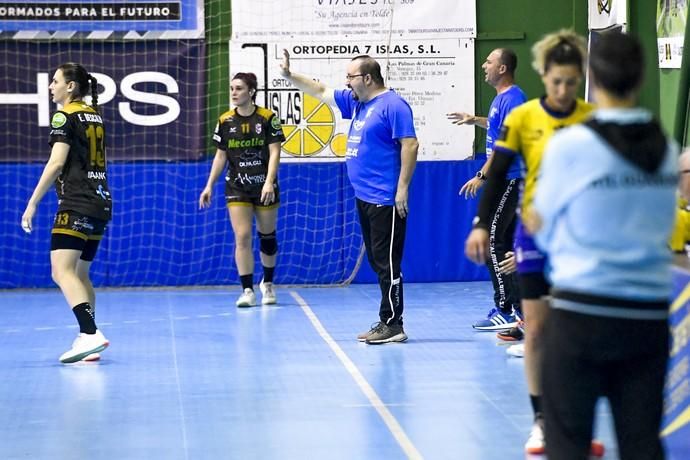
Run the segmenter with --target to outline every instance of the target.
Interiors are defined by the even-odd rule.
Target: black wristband
[[[479,216],[475,216],[472,221],[472,229],[476,229],[478,228],[483,229],[488,231],[488,225],[485,223],[481,221]]]

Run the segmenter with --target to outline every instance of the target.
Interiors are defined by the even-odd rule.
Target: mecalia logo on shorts
[[[57,128],[61,127],[65,124],[67,120],[66,116],[62,113],[60,112],[56,112],[53,116],[51,120],[51,124],[52,128]]]

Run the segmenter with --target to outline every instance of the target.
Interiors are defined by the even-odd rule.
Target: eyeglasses
[[[367,74],[355,74],[351,75],[349,74],[345,77],[347,81],[350,81],[357,77],[362,77]]]

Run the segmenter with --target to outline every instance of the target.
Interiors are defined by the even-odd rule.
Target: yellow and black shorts
[[[82,252],[80,259],[87,261],[93,261],[100,242],[103,237],[107,225],[107,221],[94,218],[72,211],[60,211],[56,214],[51,235],[51,250],[66,249],[78,250]]]
[[[227,206],[251,206],[256,208],[271,209],[279,207],[280,203],[280,198],[279,189],[276,184],[274,188],[275,194],[275,198],[273,202],[265,206],[261,201],[261,190],[260,188],[255,191],[249,191],[232,188],[226,188],[225,197]]]

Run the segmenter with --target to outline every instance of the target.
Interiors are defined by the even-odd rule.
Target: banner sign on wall
[[[589,29],[599,30],[603,29],[607,29],[614,26],[627,24],[627,0],[589,0],[589,12],[588,17]]]
[[[413,109],[416,130],[420,145],[418,160],[453,160],[464,159],[472,154],[474,129],[455,126],[446,120],[445,113],[460,110],[474,110],[474,85],[473,48],[471,40],[396,40],[389,45],[378,42],[356,42],[350,43],[322,42],[318,45],[304,42],[254,44],[230,43],[230,73],[251,72],[257,74],[259,86],[257,104],[264,105],[277,113],[281,120],[287,141],[282,146],[284,159],[309,157],[313,161],[332,161],[345,156],[346,139],[351,120],[343,120],[338,109],[325,104],[293,87],[290,81],[281,77],[279,65],[284,47],[291,53],[291,66],[294,71],[318,79],[334,89],[345,88],[346,65],[352,57],[368,53],[380,63],[386,84],[405,98]]]
[[[674,284],[673,301],[670,308],[669,324],[671,339],[670,356],[664,392],[664,414],[661,435],[669,451],[674,453],[674,458],[681,459],[690,458],[690,445],[688,441],[690,437],[690,274],[685,269],[675,268],[674,273]]]
[[[465,0],[447,4],[438,0],[424,2],[379,0],[345,3],[333,0],[300,0],[290,3],[290,7],[278,7],[267,1],[234,0],[232,5],[233,17],[233,39],[230,45],[230,72],[253,72],[258,76],[260,89],[258,102],[279,113],[287,139],[283,146],[283,159],[308,157],[315,161],[333,161],[345,156],[346,140],[350,122],[342,119],[338,109],[324,104],[294,88],[290,82],[279,75],[283,48],[291,54],[291,66],[296,71],[320,80],[332,88],[344,88],[347,62],[354,57],[365,54],[372,56],[380,63],[386,86],[395,90],[409,102],[415,115],[415,125],[420,143],[419,160],[455,160],[467,158],[473,154],[474,129],[455,126],[446,120],[445,114],[452,111],[472,111],[474,107],[474,72],[475,1]],[[420,24],[434,24],[422,28]]]
[[[244,41],[270,41],[277,42],[281,39],[364,40],[390,36],[397,38],[415,39],[424,38],[476,38],[476,6],[473,0],[450,2],[439,0],[416,1],[412,0],[293,0],[289,2],[277,2],[270,0],[232,0],[232,23],[233,39]]]
[[[688,9],[688,0],[658,0],[657,5],[657,36],[659,68],[681,68],[685,32]]]
[[[47,43],[7,41],[4,50],[3,76],[0,80],[0,123],[3,127],[3,147],[0,151],[0,161],[45,161],[49,153],[48,140],[50,115],[58,108],[51,100],[48,87],[57,66],[66,62],[79,62],[96,77],[99,84],[99,109],[104,119],[107,133],[107,152],[109,160],[177,160],[198,159],[204,152],[205,139],[210,135],[204,131],[205,92],[204,87],[204,44],[198,41],[178,41],[89,42],[81,43],[69,42]]]
[[[165,31],[169,33],[165,36],[158,34],[153,38],[202,38],[204,29],[203,0],[156,0],[129,2],[118,0],[52,1],[53,2],[20,0],[12,2],[0,2],[0,31],[78,31],[82,32],[101,31]],[[20,38],[29,38],[25,33]]]

